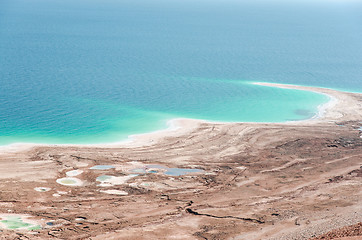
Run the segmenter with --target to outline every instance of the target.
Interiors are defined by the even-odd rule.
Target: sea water
[[[166,128],[167,121],[174,118],[193,118],[213,121],[276,122],[306,119],[316,114],[318,105],[328,102],[328,97],[310,92],[275,88],[253,85],[252,82],[272,82],[327,87],[348,91],[362,92],[362,4],[358,1],[334,1],[330,0],[310,1],[226,1],[198,0],[192,1],[142,0],[138,1],[110,0],[101,1],[91,0],[72,1],[68,0],[0,0],[0,145],[21,142],[44,143],[106,143],[120,141],[130,135]]]

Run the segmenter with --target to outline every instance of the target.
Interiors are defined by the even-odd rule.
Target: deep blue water
[[[210,1],[206,0],[164,1],[142,0],[138,1],[58,0],[0,0],[0,145],[19,142],[64,143],[88,143],[111,142],[126,138],[130,134],[140,133],[164,128],[167,120],[178,117],[185,117],[219,121],[241,121],[274,122],[303,119],[313,116],[319,104],[327,101],[326,97],[314,93],[257,86],[248,83],[262,81],[328,87],[347,91],[362,92],[362,3],[358,1],[296,1],[292,3],[271,1]]]

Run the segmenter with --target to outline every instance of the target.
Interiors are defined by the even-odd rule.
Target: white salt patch
[[[128,195],[128,193],[124,191],[118,190],[100,190],[100,192],[114,195]]]
[[[68,177],[72,177],[77,176],[83,173],[85,171],[79,170],[74,170],[66,172],[66,174]]]
[[[113,184],[109,183],[102,182],[102,183],[96,186],[105,187],[110,187],[115,186]]]
[[[204,173],[204,175],[218,175],[216,173],[212,172],[208,172]]]
[[[244,166],[240,166],[235,168],[242,170],[246,170],[248,168]]]
[[[56,197],[60,197],[61,195],[57,193],[55,193],[51,196]]]
[[[62,185],[69,186],[82,186],[83,184],[83,183],[80,179],[72,177],[64,177],[66,178],[61,178],[56,180],[56,182]]]
[[[51,190],[51,188],[43,187],[38,187],[34,188],[35,191],[42,192],[46,192]]]
[[[114,176],[109,176],[108,178],[100,180],[98,179],[96,180],[101,182],[102,183],[98,186],[105,187],[116,185],[120,185],[124,184],[129,180],[139,175],[135,174],[132,174],[132,175],[116,177]]]
[[[131,187],[138,188],[138,184],[136,183],[130,183],[129,186]]]

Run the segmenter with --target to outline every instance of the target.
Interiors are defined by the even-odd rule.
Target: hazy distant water
[[[111,142],[126,138],[129,134],[141,133],[164,128],[167,120],[178,117],[196,118],[218,121],[245,121],[274,122],[309,118],[315,114],[318,104],[328,101],[325,96],[308,92],[272,88],[250,85],[249,81],[264,81],[328,87],[350,91],[362,92],[362,4],[358,1],[332,1],[324,0],[314,4],[266,3],[251,1],[162,1],[142,0],[138,1],[54,0],[0,0],[0,145],[16,142],[67,143],[88,143]]]

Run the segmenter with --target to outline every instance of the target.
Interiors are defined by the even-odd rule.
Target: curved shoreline
[[[54,226],[47,226],[37,232],[39,239],[48,239],[53,233],[56,239],[82,238],[103,239],[168,239],[172,238],[195,239],[196,234],[204,231],[206,226],[213,231],[205,232],[205,238],[240,239],[290,239],[300,236],[307,238],[320,235],[336,228],[355,224],[362,221],[361,206],[361,170],[362,143],[360,132],[362,109],[362,95],[323,89],[319,90],[335,99],[320,107],[321,114],[315,118],[303,121],[279,123],[217,123],[186,119],[171,120],[169,129],[131,137],[125,145],[83,146],[45,145],[18,152],[15,145],[12,152],[0,156],[0,177],[2,189],[0,212],[12,211],[18,214],[30,214],[36,219],[45,219],[44,222],[54,222]],[[106,185],[99,185],[98,178],[103,175],[131,179],[118,186],[108,186],[110,191],[104,192]],[[175,169],[198,169],[203,171],[179,176],[167,176],[163,170],[154,170],[153,166]],[[83,186],[67,186],[58,183],[72,171],[83,172],[76,177],[83,182]],[[5,230],[1,233],[8,239],[17,233],[11,230]],[[97,170],[99,165],[113,166],[108,170]],[[81,231],[74,233],[79,226],[78,215],[82,222]],[[111,195],[116,191],[123,191],[119,196]],[[259,220],[257,224],[246,219]],[[38,188],[51,190],[39,192]],[[25,233],[28,238],[35,236]]]
[[[329,96],[329,101],[318,106],[318,113],[311,118],[303,120],[280,122],[223,122],[194,119],[184,118],[178,118],[172,119],[167,122],[168,128],[140,134],[129,135],[127,139],[118,142],[98,144],[57,144],[17,143],[13,143],[8,145],[0,146],[1,153],[17,152],[25,149],[29,149],[35,147],[43,147],[47,146],[60,147],[101,147],[105,148],[130,147],[140,147],[154,144],[158,141],[166,137],[180,136],[188,133],[198,128],[201,123],[218,125],[233,124],[283,124],[293,125],[308,124],[306,125],[324,123],[334,121],[362,119],[362,115],[361,112],[358,116],[354,116],[357,112],[352,109],[357,103],[353,104],[353,99],[349,95],[357,95],[360,93],[355,93],[343,92],[326,88],[325,88],[275,83],[259,82],[253,82],[252,84],[263,86],[308,91]]]

